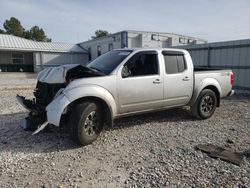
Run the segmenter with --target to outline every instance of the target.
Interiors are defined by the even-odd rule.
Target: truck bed
[[[194,70],[194,83],[195,89],[194,87],[195,92],[199,92],[199,89],[202,84],[207,80],[210,78],[214,79],[219,83],[221,90],[221,97],[226,97],[230,92],[232,90],[230,82],[230,75],[232,71],[229,69],[212,68],[202,67],[195,67]]]
[[[216,68],[206,67],[194,67],[194,72],[199,72],[204,71],[208,72],[206,71],[224,71],[229,69]]]

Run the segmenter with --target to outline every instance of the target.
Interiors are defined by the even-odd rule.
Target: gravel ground
[[[250,145],[250,98],[244,97],[234,97],[229,100],[223,100],[220,108],[217,109],[213,117],[204,121],[195,120],[186,109],[178,109],[121,119],[115,122],[115,128],[106,128],[96,142],[86,147],[79,147],[74,144],[64,130],[54,129],[44,131],[33,137],[30,132],[25,132],[18,126],[27,113],[15,100],[15,94],[22,94],[31,97],[32,90],[10,89],[0,91],[0,187],[108,187],[242,187],[250,187],[250,161],[249,157]],[[195,145],[203,143],[212,143],[239,152],[248,153],[240,167],[223,161],[211,158],[200,151],[195,150]],[[229,144],[228,139],[234,143]]]
[[[36,82],[36,74],[32,73],[2,73],[1,71],[0,76],[0,90],[7,89],[11,89],[16,88],[14,89],[32,88],[35,86]]]

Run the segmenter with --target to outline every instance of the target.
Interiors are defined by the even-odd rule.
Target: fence
[[[204,44],[192,45],[182,46],[181,48],[185,49],[189,51],[192,57],[195,66],[200,66],[228,69],[232,69],[235,75],[235,81],[234,88],[237,93],[250,93],[250,39],[245,39],[247,40],[242,40],[223,42],[210,43]]]

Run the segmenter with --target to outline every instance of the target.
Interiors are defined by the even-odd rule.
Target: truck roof
[[[158,50],[163,50],[176,51],[185,52],[187,51],[183,49],[173,48],[122,48],[120,49],[114,49],[116,50],[120,50],[118,51],[123,50],[121,51],[125,50],[124,51],[128,50],[137,51],[143,51],[147,50],[145,51]]]

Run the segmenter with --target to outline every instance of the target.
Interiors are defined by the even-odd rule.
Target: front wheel
[[[195,103],[191,108],[192,114],[196,117],[200,119],[206,119],[212,116],[216,109],[217,105],[217,98],[215,92],[209,89],[204,89],[200,94]]]
[[[85,102],[76,106],[73,110],[70,117],[69,124],[71,135],[73,140],[82,145],[86,145],[90,144],[97,139],[97,138],[102,130],[104,124],[104,120],[102,110],[99,105],[93,102]]]

